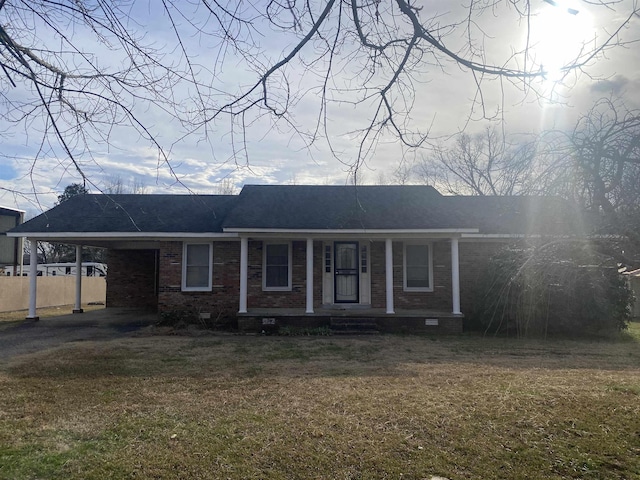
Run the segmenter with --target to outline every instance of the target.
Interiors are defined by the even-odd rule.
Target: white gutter
[[[514,234],[491,234],[469,233],[464,233],[461,235],[461,239],[469,238],[478,239],[499,239],[520,238],[526,238],[539,237],[542,235]]]
[[[17,209],[12,207],[8,207],[1,205],[0,204],[0,209],[3,209],[19,213],[25,214],[26,212],[25,210]]]
[[[443,234],[449,234],[456,233],[460,234],[469,233],[475,233],[479,232],[479,228],[437,229],[288,229],[266,228],[224,228],[225,233],[229,232],[262,234],[263,233],[308,235],[306,234],[325,234],[329,235],[344,234],[379,234],[383,235],[396,234],[428,234],[432,233]]]
[[[232,233],[208,232],[111,232],[18,232],[7,232],[6,236],[15,237],[32,237],[40,239],[91,238],[89,239],[151,239],[160,238],[164,239],[169,238],[238,238],[238,234]]]
[[[511,239],[534,238],[568,238],[566,239],[575,238],[604,239],[619,238],[623,238],[625,237],[615,236],[592,235],[586,234],[582,235],[570,234],[500,234],[478,234],[462,234],[460,239]]]

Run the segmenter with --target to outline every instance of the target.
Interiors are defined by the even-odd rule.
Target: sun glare
[[[586,10],[579,10],[580,5],[573,2],[566,2],[555,1],[551,4],[545,3],[541,8],[532,18],[529,43],[530,49],[529,55],[545,74],[545,81],[554,84],[562,80],[567,72],[566,67],[576,61],[580,56],[584,45],[593,39],[593,29],[591,17]]]

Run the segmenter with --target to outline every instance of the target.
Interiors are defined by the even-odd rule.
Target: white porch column
[[[36,321],[40,318],[36,315],[37,293],[37,254],[38,256],[37,248],[37,240],[31,238],[29,239],[30,245],[30,260],[29,283],[29,310],[26,319]]]
[[[451,238],[451,255],[452,287],[452,300],[453,314],[461,314],[460,307],[460,290],[459,265],[458,238]]]
[[[72,313],[83,313],[83,309],[81,307],[82,275],[82,245],[76,245],[76,261],[75,296],[75,305]]]
[[[386,314],[394,314],[393,276],[393,259],[392,240],[388,238],[385,241],[385,267],[386,289]]]
[[[240,273],[239,312],[237,313],[247,313],[247,307],[248,263],[248,237],[242,237],[241,240],[240,263]]]
[[[313,238],[307,238],[306,243],[306,309],[305,313],[314,313],[313,302]]]

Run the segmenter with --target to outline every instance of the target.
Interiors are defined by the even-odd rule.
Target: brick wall
[[[248,308],[305,308],[306,304],[306,241],[291,241],[292,255],[292,291],[263,291],[262,281],[263,259],[263,241],[249,241],[248,276]],[[314,242],[313,250],[314,264],[314,306],[319,306],[322,302],[322,272],[323,265],[322,242]]]
[[[405,292],[403,285],[404,281],[403,262],[403,242],[393,242],[393,271],[394,303],[395,309],[428,309],[449,311],[452,307],[451,294],[451,275],[450,242],[446,241],[433,242],[433,270],[434,292]],[[386,308],[385,247],[385,242],[371,242],[371,252],[372,308]]]
[[[107,254],[107,262],[108,266],[106,302],[107,307],[141,308],[155,311],[157,307],[156,282],[156,250],[124,250],[108,249]]]
[[[222,308],[237,309],[239,302],[239,270],[240,241],[219,241],[214,243],[213,288],[211,292],[181,292],[183,242],[162,242],[158,255],[158,276],[156,281],[156,250],[110,250],[108,254],[109,274],[107,280],[107,307],[136,307],[157,309],[162,312],[179,308],[187,308],[202,312],[215,312]],[[266,292],[262,290],[263,241],[249,241],[248,308],[304,308],[306,304],[306,241],[292,241],[292,290],[283,292]],[[449,311],[451,307],[451,276],[450,241],[433,242],[433,270],[434,292],[403,292],[403,242],[393,242],[394,280],[394,301],[396,309],[428,309]],[[463,313],[472,312],[475,286],[488,258],[505,242],[468,242],[460,241],[460,254],[461,305]],[[370,244],[370,260],[372,307],[385,308],[385,262],[384,241],[375,241]],[[322,290],[323,260],[322,242],[314,242],[314,304],[317,309],[322,303]]]
[[[499,250],[508,244],[504,241],[460,241],[459,246],[460,272],[460,282],[461,310],[466,315],[470,315],[473,311],[476,295],[477,286],[487,265],[488,259]]]
[[[240,243],[232,241],[213,242],[213,279],[211,292],[183,292],[181,288],[182,278],[182,264],[183,242],[162,242],[160,247],[159,262],[159,285],[158,306],[160,312],[166,312],[177,309],[185,309],[202,313],[210,313],[216,316],[220,311],[230,309],[237,311],[239,303],[239,283],[240,269],[239,265],[240,249]]]
[[[211,292],[185,292],[181,291],[183,242],[163,242],[160,249],[159,268],[160,273],[159,290],[159,308],[161,312],[181,308],[186,308],[201,312],[215,312],[221,308],[237,309],[239,305],[240,264],[240,241],[222,241],[214,243],[213,287]],[[304,308],[306,304],[306,241],[292,241],[292,291],[274,291],[265,292],[262,287],[263,241],[249,241],[248,261],[248,281],[247,302],[248,308]],[[320,305],[322,297],[322,242],[314,242],[314,305]]]

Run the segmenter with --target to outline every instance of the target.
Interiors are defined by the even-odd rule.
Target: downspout
[[[310,314],[314,314],[313,301],[313,238],[307,238],[306,241],[306,306],[305,313]]]
[[[238,313],[247,313],[247,303],[248,281],[248,237],[241,237],[240,266],[239,304],[239,308]]]
[[[393,278],[393,258],[392,239],[388,238],[385,241],[385,273],[386,295],[386,314],[395,314],[394,305]]]
[[[452,313],[455,315],[461,315],[460,304],[460,289],[459,266],[459,241],[457,237],[453,237],[451,240],[451,260],[452,282]]]

